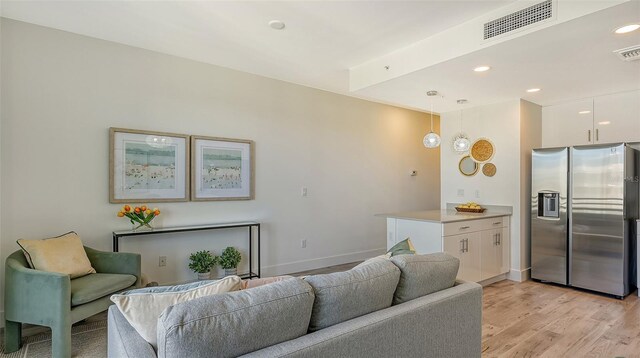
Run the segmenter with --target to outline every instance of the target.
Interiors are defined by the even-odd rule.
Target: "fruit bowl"
[[[480,213],[484,212],[487,208],[483,208],[478,204],[474,202],[469,202],[467,203],[458,205],[455,208],[457,212],[463,212]]]
[[[486,211],[486,208],[469,208],[455,207],[456,211],[459,212],[463,212],[480,213]]]

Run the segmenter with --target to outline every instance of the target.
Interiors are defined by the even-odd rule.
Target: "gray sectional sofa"
[[[108,313],[108,354],[110,358],[123,357],[148,358],[155,357],[396,357],[481,357],[482,291],[481,285],[454,281],[459,263],[457,259],[445,254],[402,255],[387,259],[372,259],[346,272],[289,279],[267,285],[245,290],[209,296],[174,305],[166,309],[158,320],[158,346],[157,351],[139,335],[114,305]]]

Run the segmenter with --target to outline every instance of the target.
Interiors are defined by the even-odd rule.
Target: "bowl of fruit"
[[[464,212],[481,213],[485,211],[487,209],[482,207],[478,204],[474,202],[468,202],[468,203],[457,205],[455,208],[457,212]]]

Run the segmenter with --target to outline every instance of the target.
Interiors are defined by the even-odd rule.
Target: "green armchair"
[[[6,259],[5,270],[5,353],[16,352],[21,346],[22,323],[46,326],[52,329],[52,357],[57,358],[67,358],[71,356],[71,325],[107,309],[111,303],[109,298],[111,294],[140,286],[141,277],[141,259],[140,254],[103,252],[85,246],[85,251],[96,273],[73,279],[64,274],[34,270],[30,268],[22,251],[16,251]]]

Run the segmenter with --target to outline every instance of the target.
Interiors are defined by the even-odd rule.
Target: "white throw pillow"
[[[198,298],[216,294],[240,290],[242,286],[242,280],[237,276],[229,276],[216,281],[202,281],[188,284],[173,286],[163,286],[138,289],[112,295],[111,299],[131,325],[144,339],[157,349],[157,322],[161,313],[169,306]]]

